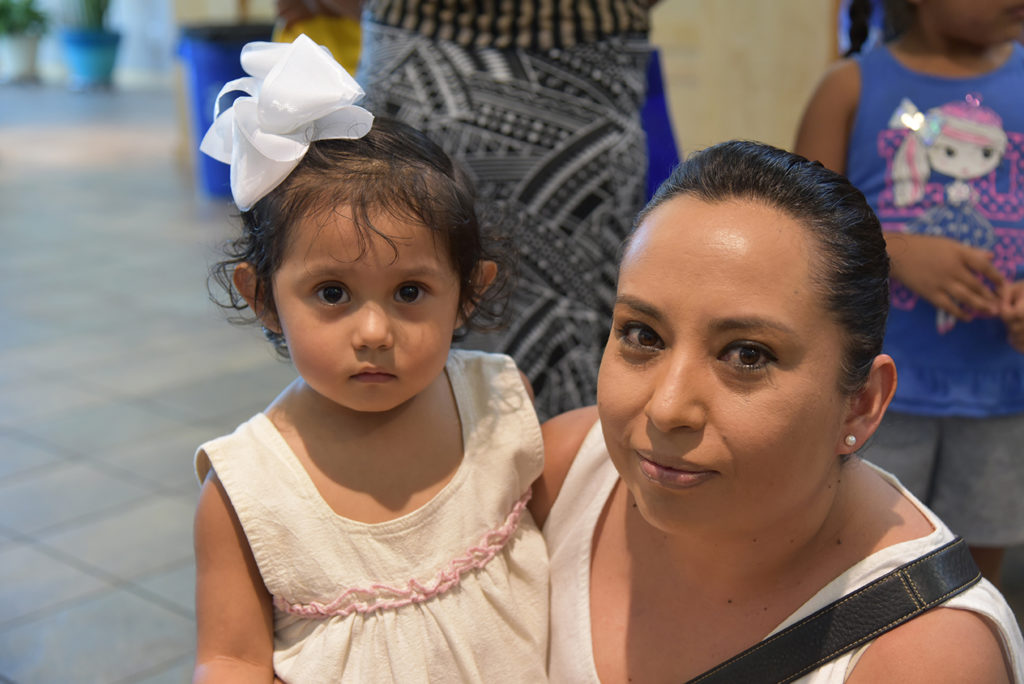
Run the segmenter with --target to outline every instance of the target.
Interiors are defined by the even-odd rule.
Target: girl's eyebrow
[[[317,278],[324,277],[338,277],[355,266],[358,262],[332,261],[319,261],[309,265],[305,270],[307,277]],[[414,264],[407,267],[395,264],[390,267],[394,272],[404,278],[431,277],[443,277],[445,273],[443,268],[432,263],[425,263],[421,264]]]

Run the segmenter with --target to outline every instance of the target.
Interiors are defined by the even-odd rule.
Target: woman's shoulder
[[[541,427],[544,444],[545,460],[543,474],[534,484],[530,508],[538,526],[542,526],[577,454],[585,438],[598,419],[597,406],[589,406],[566,412],[544,422]]]
[[[875,639],[859,659],[847,681],[852,684],[883,681],[928,682],[980,682],[993,683],[1013,681],[1002,648],[1002,640],[995,626],[980,613],[960,609],[939,607],[917,617]]]
[[[875,638],[859,659],[847,682],[901,681],[956,682],[966,681],[991,682],[1012,681],[1004,664],[1000,628],[988,619],[985,614],[964,606],[984,602],[983,597],[971,602],[960,601],[958,607],[937,607]],[[885,533],[880,535],[878,546],[882,547],[865,562],[888,566],[900,563],[952,537],[952,533],[930,510],[917,500],[892,476],[869,463],[864,463],[852,473],[854,481],[860,475],[868,486],[859,490],[858,498],[863,507],[883,512]]]

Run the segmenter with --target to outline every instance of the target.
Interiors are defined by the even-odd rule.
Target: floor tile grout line
[[[43,620],[77,605],[86,603],[104,595],[116,593],[120,589],[108,584],[75,597],[62,600],[32,612],[16,617],[0,621],[0,633]]]
[[[105,586],[76,597],[64,600],[35,612],[0,622],[0,632],[48,617],[77,604],[84,603],[106,593],[114,593],[120,591],[131,593],[179,616],[194,622],[195,618],[191,611],[139,584],[139,578],[127,579],[81,560],[36,540],[26,539],[18,539],[23,543],[50,557],[105,583]],[[150,578],[189,564],[189,560],[175,559],[148,571],[141,578]]]
[[[0,488],[17,485],[45,475],[47,470],[55,470],[68,465],[83,464],[128,483],[146,487],[153,494],[178,495],[177,486],[165,484],[159,480],[148,478],[127,467],[109,461],[101,457],[87,456],[72,452],[58,445],[55,449],[63,453],[54,454],[58,460],[19,471],[0,477]],[[122,447],[132,443],[129,441],[117,447]]]
[[[113,586],[118,587],[134,582],[134,579],[126,578],[82,560],[37,537],[23,533],[8,527],[0,527],[0,531],[11,537],[12,541],[19,542],[31,547],[55,560],[62,562]],[[151,576],[186,563],[185,557],[180,557],[150,570],[145,576]]]
[[[107,519],[120,516],[124,512],[139,507],[152,500],[153,496],[159,496],[164,494],[151,491],[140,493],[135,497],[116,503],[111,504],[107,507],[78,515],[72,519],[59,522],[26,532],[17,531],[22,535],[41,543],[43,542],[42,537],[63,533],[76,528]],[[4,530],[14,530],[14,528],[5,527]]]
[[[150,489],[152,494],[177,497],[182,495],[177,491],[179,485],[169,485],[154,479],[149,478],[128,467],[100,458],[93,458],[79,457],[84,461],[94,466],[98,470],[117,477],[133,484],[144,485]]]
[[[195,662],[195,656],[193,651],[184,655],[169,659],[153,667],[125,678],[118,680],[111,684],[135,684],[148,678],[180,665],[188,665]]]
[[[12,424],[0,422],[0,433],[5,433],[39,448],[55,451],[59,454],[69,458],[78,456],[77,453],[61,445],[50,442],[31,432],[26,431]]]
[[[132,593],[141,598],[157,605],[195,624],[195,615],[191,610],[183,608],[176,603],[134,582],[127,582],[118,589]]]

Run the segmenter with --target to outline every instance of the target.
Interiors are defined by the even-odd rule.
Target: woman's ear
[[[880,354],[874,359],[866,384],[849,399],[848,412],[843,424],[843,431],[839,441],[838,453],[845,454],[852,453],[865,444],[878,427],[893,396],[897,385],[897,374],[895,364],[892,358],[885,354]]]
[[[498,272],[498,267],[495,261],[483,260],[478,262],[474,269],[471,280],[471,285],[473,289],[473,302],[478,301],[480,297],[484,294],[494,281]],[[473,310],[473,306],[468,306],[465,311],[460,312],[456,322],[456,328],[463,326],[466,322]]]
[[[265,304],[266,291],[261,291],[255,269],[249,262],[241,262],[235,266],[232,275],[232,280],[236,289],[265,328],[277,333],[281,332],[276,316]]]

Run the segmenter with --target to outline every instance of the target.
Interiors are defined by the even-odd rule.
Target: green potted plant
[[[106,24],[110,0],[64,0],[65,24],[60,33],[62,47],[68,74],[69,87],[79,90],[111,87],[120,34],[109,29]]]
[[[36,62],[39,40],[48,28],[48,15],[36,6],[35,0],[0,0],[0,80],[19,82],[38,80]]]

